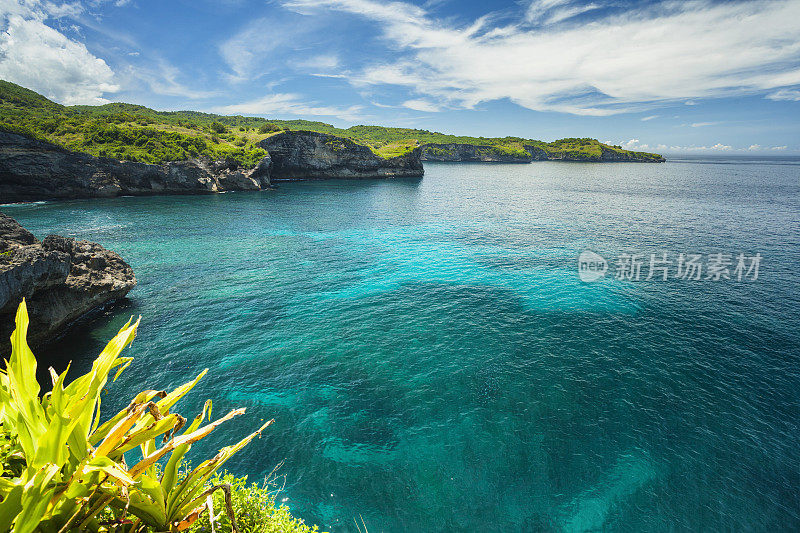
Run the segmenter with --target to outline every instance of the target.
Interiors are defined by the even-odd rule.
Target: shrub
[[[210,124],[209,128],[212,132],[220,134],[225,133],[228,131],[225,125],[217,121],[215,121]]]
[[[280,489],[273,478],[269,477],[260,484],[248,483],[247,477],[237,477],[227,473],[216,475],[211,481],[212,485],[226,484],[232,486],[232,505],[239,533],[309,533],[318,531],[317,526],[309,527],[300,520],[292,516],[287,508],[276,504],[276,497]],[[212,531],[209,516],[207,512],[197,520],[190,531],[198,533]],[[218,522],[216,530],[219,533],[229,533],[233,531],[228,515],[223,513]],[[213,497],[213,508],[216,512],[225,508],[224,494],[218,491]]]
[[[259,134],[265,134],[273,132],[280,131],[281,129],[280,127],[272,123],[266,122],[261,125],[257,130]]]
[[[206,509],[206,498],[220,491],[231,501],[231,485],[208,483],[221,466],[269,425],[270,421],[236,444],[222,448],[217,455],[180,475],[182,459],[192,444],[206,437],[220,425],[245,412],[239,408],[212,422],[203,423],[210,415],[211,401],[207,401],[201,413],[185,428],[186,419],[170,411],[176,402],[192,389],[207,371],[169,393],[150,390],[139,393],[127,407],[100,425],[100,397],[113,370],[115,380],[133,359],[118,356],[134,338],[138,324],[129,321],[110,342],[94,362],[90,372],[65,385],[68,370],[58,376],[51,368],[52,390],[42,395],[36,377],[37,361],[25,341],[29,320],[24,299],[16,314],[16,328],[11,337],[12,351],[5,370],[0,372],[0,497],[0,530],[27,533],[35,531],[99,531],[101,514],[132,533],[151,530],[173,532],[188,529]],[[124,455],[138,447],[142,457],[128,467]],[[236,518],[232,515],[229,520],[234,531]],[[163,470],[158,463],[166,460]]]

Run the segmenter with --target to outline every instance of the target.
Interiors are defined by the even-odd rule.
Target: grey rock
[[[0,253],[5,252],[11,249],[36,243],[34,235],[24,228],[14,219],[0,212]]]
[[[13,133],[0,132],[0,203],[49,199],[72,198],[111,197],[122,195],[197,194],[241,190],[257,190],[269,187],[269,156],[252,169],[232,168],[232,164],[196,159],[155,165],[122,161],[69,151],[55,145]]]
[[[366,146],[360,145],[348,139],[326,134],[304,131],[290,131],[274,135],[263,140],[259,145],[269,152],[272,164],[270,175],[273,181],[281,180],[385,178],[408,177],[421,177],[424,173],[420,157],[421,151],[418,147],[404,155],[385,159],[376,155]]]
[[[523,147],[531,156],[531,160],[536,161],[545,161],[550,159],[546,151],[540,147],[535,145],[523,145]]]
[[[41,242],[35,239],[28,244],[18,242],[23,229],[12,218],[0,213],[0,242],[5,242],[9,247],[6,253],[0,254],[0,352],[7,352],[9,345],[8,341],[14,326],[14,315],[21,300],[25,297],[31,321],[27,342],[32,346],[40,346],[53,340],[72,323],[93,310],[123,298],[137,284],[133,270],[117,253],[107,250],[98,244],[55,235],[48,236]]]
[[[505,153],[493,146],[487,145],[476,145],[452,143],[443,144],[435,143],[429,143],[422,146],[421,158],[425,161],[454,162],[491,162],[514,163],[530,163],[533,159],[529,153],[521,154],[517,155]]]

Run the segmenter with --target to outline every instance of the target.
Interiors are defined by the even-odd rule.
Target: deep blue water
[[[795,160],[679,160],[660,165],[535,163],[528,165],[427,164],[424,180],[287,183],[270,192],[39,203],[1,208],[41,237],[51,232],[95,240],[119,252],[134,266],[139,282],[126,307],[109,312],[43,357],[58,365],[71,358],[82,371],[130,314],[143,315],[140,333],[130,352],[136,359],[103,401],[106,414],[126,404],[139,389],[175,386],[209,366],[209,374],[179,408],[191,417],[210,396],[217,416],[236,406],[247,406],[248,414],[224,426],[191,453],[195,461],[247,432],[265,418],[277,422],[227,466],[256,480],[282,461],[287,486],[280,497],[299,516],[330,531],[355,531],[361,516],[370,531],[800,531],[800,163]],[[611,260],[623,253],[652,254],[762,254],[758,280],[604,280],[585,284],[578,279],[577,255],[588,248]]]

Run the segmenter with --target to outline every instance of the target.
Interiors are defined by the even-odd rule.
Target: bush
[[[317,526],[309,527],[303,521],[292,516],[287,508],[276,504],[276,497],[280,490],[273,478],[267,478],[261,484],[249,483],[247,477],[236,477],[228,473],[214,476],[211,481],[212,485],[228,484],[232,489],[232,505],[239,533],[309,533],[318,531]],[[198,533],[212,531],[208,513],[204,514],[194,525],[191,531]],[[232,529],[229,517],[224,512],[217,524],[216,532],[221,533],[231,533]],[[213,496],[213,509],[218,512],[226,507],[225,496],[221,491]]]
[[[214,133],[223,134],[221,133],[225,133],[228,131],[226,127],[226,126],[219,122],[215,121],[210,124],[209,129]]]
[[[123,525],[127,533],[182,531],[190,527],[207,511],[207,496],[233,502],[232,485],[245,486],[233,478],[214,476],[224,463],[271,424],[271,420],[237,443],[221,449],[217,455],[194,468],[181,469],[183,458],[192,444],[206,437],[220,425],[245,412],[238,408],[211,423],[211,400],[207,401],[202,411],[191,423],[170,409],[197,384],[207,371],[169,393],[150,390],[139,393],[127,408],[100,424],[100,400],[113,370],[115,380],[131,363],[133,358],[118,356],[135,336],[138,324],[129,321],[110,342],[94,362],[91,371],[66,385],[67,370],[58,376],[52,369],[53,390],[42,395],[36,376],[37,361],[25,341],[29,320],[24,299],[16,314],[16,328],[11,338],[12,352],[5,369],[0,375],[0,530],[24,533],[36,531],[99,531],[103,519],[109,524]],[[271,508],[262,511],[287,523],[294,523],[284,516],[285,510]],[[130,467],[126,464],[125,453],[140,448],[139,458]],[[243,496],[236,499],[243,506],[260,505]],[[227,520],[234,532],[236,515],[232,514]],[[246,494],[258,496],[263,493],[250,491]]]
[[[259,134],[266,134],[282,130],[280,127],[272,123],[267,122],[259,126],[258,130],[257,130]]]

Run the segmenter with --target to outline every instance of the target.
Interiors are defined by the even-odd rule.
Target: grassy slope
[[[98,106],[61,106],[34,92],[9,82],[0,80],[0,128],[22,131],[77,151],[120,159],[156,163],[202,156],[214,158],[231,158],[246,166],[251,166],[266,154],[256,145],[259,141],[281,129],[306,130],[342,136],[369,147],[379,156],[388,157],[404,154],[419,143],[454,143],[489,146],[499,154],[524,155],[524,145],[538,146],[554,157],[582,160],[600,159],[602,148],[644,160],[658,159],[659,155],[640,152],[631,152],[602,144],[593,139],[563,139],[551,143],[514,137],[490,138],[447,135],[426,130],[361,125],[343,129],[321,122],[302,120],[269,120],[257,117],[225,116],[191,111],[161,112],[133,104],[115,103]]]

